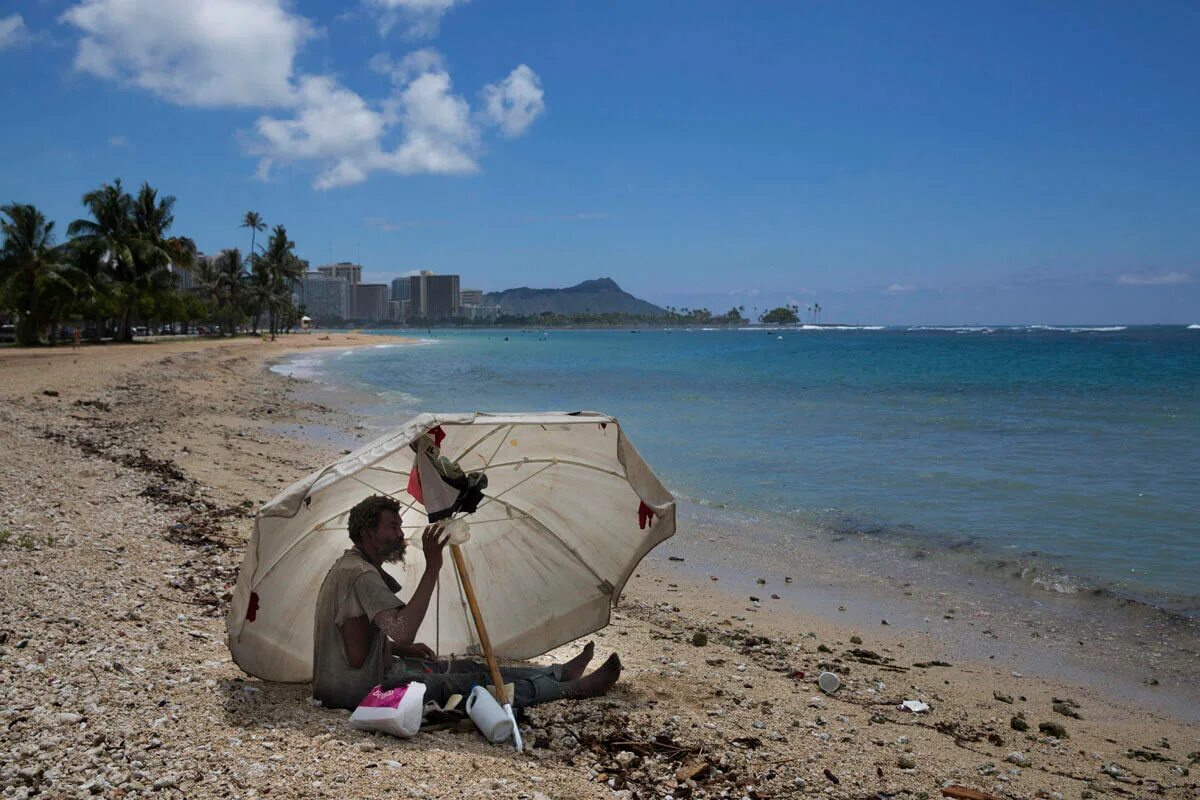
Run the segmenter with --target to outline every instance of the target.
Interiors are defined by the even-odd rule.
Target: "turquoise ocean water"
[[[980,560],[1009,559],[1041,565],[1056,592],[1105,589],[1194,617],[1200,615],[1200,331],[1182,326],[963,328],[665,330],[437,331],[419,334],[423,343],[303,356],[287,368],[292,372],[370,392],[379,401],[359,410],[387,425],[420,411],[599,410],[616,415],[639,449],[675,494],[725,514],[746,512],[774,527],[778,536],[800,528],[878,537],[921,548],[952,550]]]

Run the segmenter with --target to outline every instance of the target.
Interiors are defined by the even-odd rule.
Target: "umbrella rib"
[[[526,510],[498,498],[492,498],[504,506],[518,512],[537,528],[555,541],[594,577],[601,587],[610,584],[591,567],[579,552],[551,529]]]
[[[265,570],[260,573],[256,571],[253,581],[255,585],[265,579],[292,550],[314,533],[320,531],[335,530],[324,527],[347,512],[341,511],[315,525],[303,536],[298,539],[290,546]],[[416,511],[414,504],[405,501],[395,496],[401,492],[389,493],[371,485],[361,479],[356,475],[348,477],[374,491],[378,491],[397,500],[409,510]],[[423,527],[420,525],[410,527],[417,529]]]
[[[499,498],[515,489],[524,483],[536,477],[547,470],[555,464],[551,462],[531,475],[527,476],[521,480],[494,496],[487,496],[486,500],[478,505],[476,509],[484,507],[492,500],[499,500]]]
[[[505,440],[511,433],[515,425],[509,425],[502,436],[491,456],[485,460],[484,465],[485,470],[489,467],[503,445]]]
[[[409,471],[385,467],[377,465],[369,466],[363,471],[377,470],[379,471],[397,475],[410,475]]]
[[[496,425],[459,454],[455,460],[458,461],[468,455],[478,446],[502,429],[502,425]]]
[[[503,462],[495,464],[490,464],[484,469],[496,469],[515,465],[547,463],[552,464],[564,464],[576,466],[601,472],[624,480],[626,476],[614,470],[608,469],[584,462],[567,459],[553,458],[545,459],[525,459],[518,461]]]

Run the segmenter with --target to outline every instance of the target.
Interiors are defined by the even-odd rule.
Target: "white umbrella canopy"
[[[235,662],[246,672],[267,680],[301,682],[311,681],[315,605],[319,588],[330,566],[351,545],[346,527],[351,507],[370,494],[386,494],[400,501],[402,524],[410,540],[405,563],[383,567],[404,587],[414,587],[425,567],[418,537],[427,523],[426,511],[406,490],[414,456],[409,444],[437,425],[445,432],[440,451],[467,471],[484,471],[488,477],[486,497],[469,520],[471,536],[462,549],[495,653],[501,657],[522,659],[535,656],[608,625],[611,609],[641,558],[675,532],[675,501],[628,441],[615,418],[596,412],[516,414],[424,414],[287,488],[259,510],[227,618],[229,645]],[[439,648],[439,655],[480,653],[466,598],[450,558],[442,566],[438,588],[416,640]]]

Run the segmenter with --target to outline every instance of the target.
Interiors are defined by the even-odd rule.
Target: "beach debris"
[[[918,766],[916,761],[911,755],[903,754],[897,758],[897,766],[902,769],[914,769]]]
[[[1055,701],[1052,705],[1052,710],[1057,713],[1075,719],[1082,719],[1081,715],[1075,710],[1079,706],[1068,701]]]
[[[1028,757],[1020,751],[1012,751],[1004,760],[1019,767],[1028,767],[1031,763]]]
[[[818,681],[818,685],[825,693],[832,693],[838,690],[841,685],[841,680],[834,672],[825,671],[820,674]]]
[[[823,771],[824,776],[830,781],[836,785],[840,784],[840,780],[830,769],[826,768]]]
[[[946,667],[952,667],[953,665],[948,662],[937,660],[930,660],[932,661],[920,662],[915,662],[912,667],[921,668]]]
[[[850,642],[853,644],[859,645],[863,644],[863,639],[859,636],[855,635],[850,637]]]
[[[708,638],[707,634],[701,631],[696,631],[691,638],[691,645],[698,647],[705,647],[708,643]]]
[[[922,701],[916,700],[905,700],[897,707],[901,710],[906,710],[915,713],[924,713],[930,710],[930,706]]]
[[[1041,732],[1059,739],[1069,738],[1066,730],[1064,726],[1055,722],[1041,722],[1038,726],[1040,732]]]
[[[789,584],[793,582],[793,579],[790,577],[786,577],[785,575],[784,580],[784,582]]]
[[[759,585],[766,585],[767,582],[765,578],[756,578],[756,583]]]
[[[684,557],[674,556],[668,556],[668,560],[674,562],[683,562],[685,561]]]
[[[942,788],[942,796],[950,798],[954,800],[1003,800],[999,797],[982,791],[959,785],[953,785]]]
[[[44,396],[51,397],[59,397],[60,395],[59,391],[55,390],[43,390],[42,393]]]
[[[889,623],[886,619],[882,619],[881,621],[881,625],[889,625]]]
[[[685,765],[679,768],[675,774],[676,781],[680,783],[685,783],[690,780],[695,780],[707,773],[711,766],[707,761],[696,761]]]
[[[1000,702],[1008,704],[1013,704],[1013,697],[994,690],[993,695],[994,699]]]
[[[1029,730],[1029,723],[1026,721],[1022,712],[1017,712],[1019,713],[1010,719],[1010,727],[1014,730],[1022,732]]]
[[[884,661],[887,660],[871,649],[856,648],[849,651],[849,655],[859,659],[871,661]]]

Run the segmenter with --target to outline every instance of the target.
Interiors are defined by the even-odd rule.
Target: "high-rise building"
[[[362,278],[362,269],[361,265],[348,262],[339,262],[335,264],[324,265],[317,267],[320,273],[329,277],[337,277],[346,279],[351,286],[360,285]]]
[[[356,320],[376,322],[388,319],[388,292],[389,288],[387,284],[360,284],[351,287],[351,318]]]
[[[479,289],[462,289],[460,293],[460,305],[468,305],[479,306],[483,305],[483,290]]]
[[[458,316],[460,302],[459,275],[436,275],[429,271],[422,271],[419,275],[410,277],[409,296],[411,315],[425,319],[443,319]]]
[[[391,283],[391,294],[390,299],[394,301],[403,301],[409,299],[410,282],[410,278],[406,276],[393,279]]]
[[[302,280],[298,282],[296,304],[306,306],[307,314],[319,323],[344,320],[350,318],[350,284],[345,278],[329,276],[320,272],[306,272]]]

